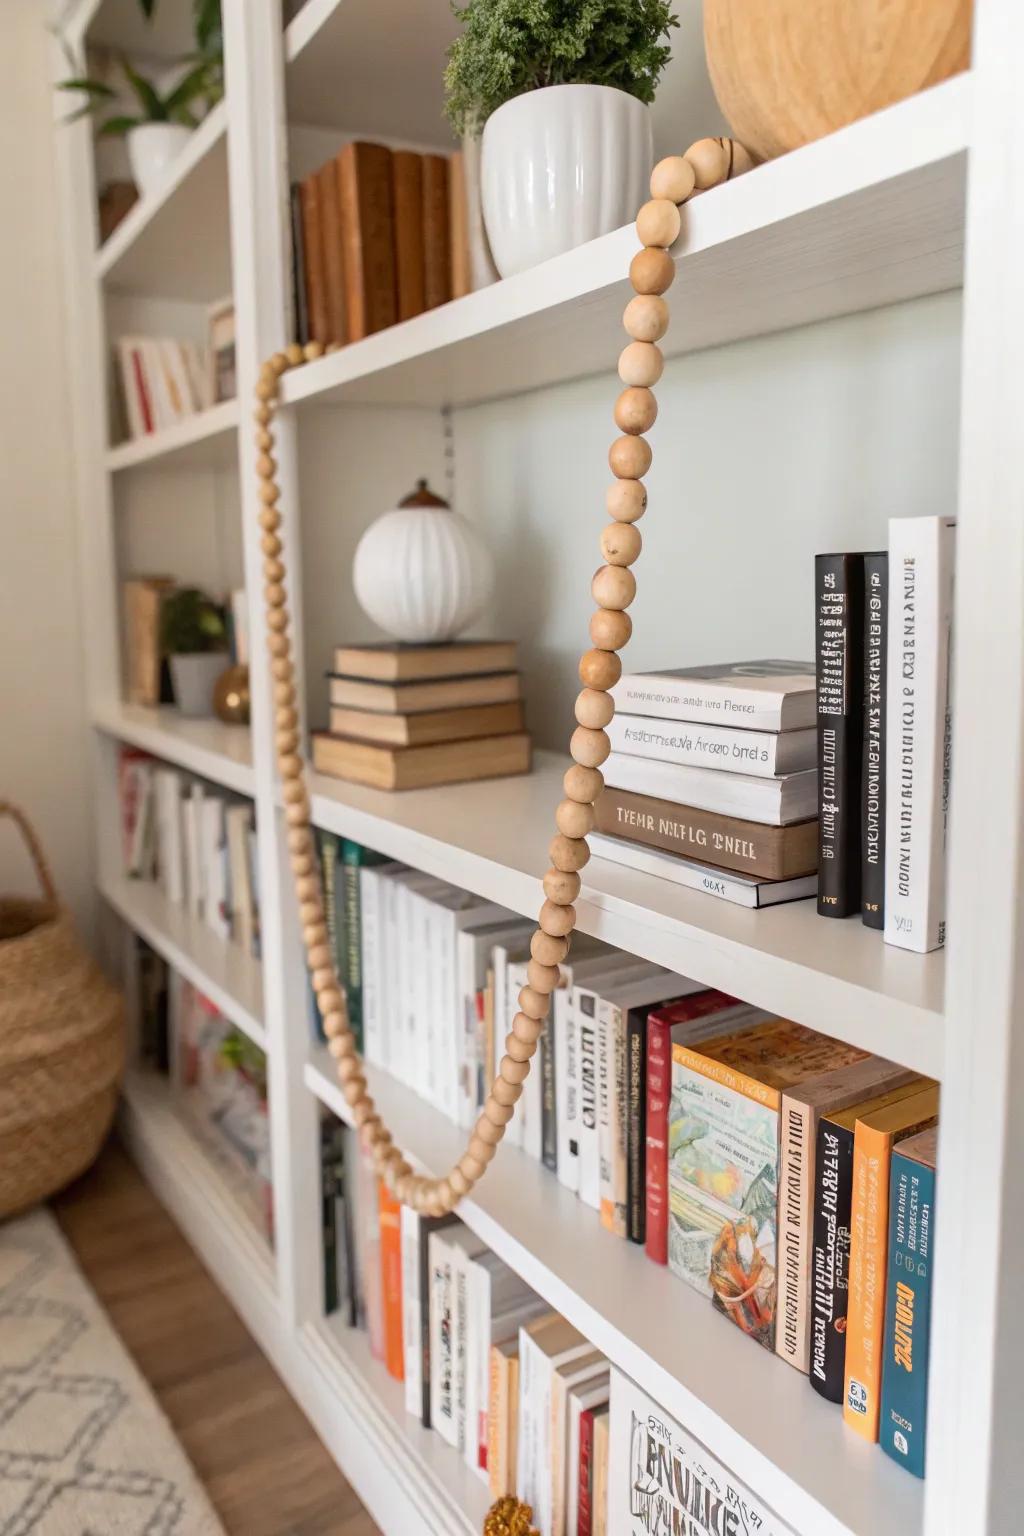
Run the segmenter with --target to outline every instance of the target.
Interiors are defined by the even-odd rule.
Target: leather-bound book
[[[320,193],[321,230],[323,246],[323,261],[326,295],[327,329],[327,342],[342,344],[347,340],[345,313],[345,283],[343,265],[343,238],[339,188],[336,164],[332,159],[317,172]]]
[[[304,263],[309,335],[310,339],[326,345],[329,340],[329,326],[326,281],[323,256],[322,211],[320,188],[317,174],[313,173],[300,183],[300,197],[303,231]]]
[[[448,301],[452,297],[449,216],[449,176],[448,157],[441,155],[424,155],[423,163],[425,293],[425,308],[430,309]]]
[[[392,153],[387,147],[355,140],[343,146],[336,161],[341,213],[347,340],[358,341],[397,322],[394,208],[392,181]]]
[[[406,320],[422,313],[425,307],[424,225],[423,210],[423,156],[411,151],[394,151],[392,157],[397,305],[397,320]]]

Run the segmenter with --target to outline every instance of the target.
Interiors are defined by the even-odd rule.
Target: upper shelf
[[[152,708],[118,702],[95,709],[93,721],[98,730],[243,795],[252,796],[255,790],[250,731],[248,727],[226,724],[216,719],[193,719],[168,706]]]
[[[158,470],[191,470],[209,468],[223,469],[237,465],[238,454],[236,433],[239,419],[238,400],[231,398],[179,421],[174,426],[117,444],[106,452],[106,467],[112,473],[135,469]]]
[[[212,302],[224,297],[232,289],[228,214],[227,109],[223,100],[207,115],[169,169],[165,179],[153,192],[141,197],[96,254],[96,274],[110,290],[156,296],[160,298]]]
[[[880,934],[855,921],[829,921],[818,916],[811,900],[760,910],[747,909],[596,858],[583,870],[583,888],[576,904],[580,928],[623,949],[940,1079],[943,1068],[943,953],[920,956],[885,945]],[[313,774],[309,778],[314,822],[533,918],[541,900],[540,881],[566,762],[553,753],[536,753],[534,773],[519,778],[392,794]]]
[[[662,348],[674,355],[958,287],[962,283],[966,152],[970,130],[971,76],[965,73],[693,199],[683,210],[683,229],[673,250],[678,275],[669,295],[673,319]],[[465,405],[611,369],[624,341],[620,314],[631,292],[626,273],[637,243],[633,227],[626,227],[530,270],[369,337],[284,377],[284,401]]]

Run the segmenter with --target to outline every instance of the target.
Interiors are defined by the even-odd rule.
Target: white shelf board
[[[386,19],[382,16],[379,0],[307,0],[285,32],[286,84],[290,120],[366,137],[380,136],[449,152],[457,146],[444,115],[443,71],[447,48],[461,30],[449,5],[440,0],[388,0]]]
[[[96,254],[96,276],[111,290],[152,295],[162,298],[214,302],[232,291],[228,218],[227,119],[226,103],[222,101],[207,115],[169,169],[165,179],[153,192],[141,197]]]
[[[240,794],[253,796],[255,785],[250,728],[226,724],[216,719],[194,719],[183,716],[172,706],[146,707],[115,702],[96,707],[92,724],[103,733],[141,749]]]
[[[157,470],[192,470],[210,468],[222,469],[238,463],[236,428],[239,421],[238,400],[227,400],[178,422],[172,427],[129,440],[107,449],[105,457],[107,470],[113,474],[134,469]]]
[[[601,859],[593,859],[582,873],[583,888],[576,904],[579,928],[626,950],[938,1078],[942,1072],[944,959],[941,952],[921,957],[892,947],[858,921],[833,922],[818,916],[812,900],[761,910],[746,909]],[[315,823],[534,918],[542,898],[540,883],[567,760],[553,753],[537,752],[533,774],[510,779],[391,794],[312,774],[308,777]]]
[[[910,1536],[922,1528],[922,1485],[845,1427],[840,1409],[818,1397],[802,1374],[754,1343],[713,1311],[711,1303],[647,1257],[641,1248],[606,1233],[596,1213],[567,1191],[549,1171],[518,1149],[502,1146],[473,1197],[459,1203],[458,1216],[553,1306],[720,1458],[803,1536]],[[463,1152],[467,1136],[389,1075],[369,1067],[367,1077],[377,1108],[416,1169],[443,1174]],[[334,1113],[351,1124],[351,1113],[338,1086],[330,1056],[320,1048],[306,1065],[306,1085]]]
[[[223,941],[200,920],[170,901],[155,883],[122,876],[100,881],[100,894],[138,934],[176,970],[212,1001],[222,1014],[266,1053],[269,1044],[263,1022],[263,986],[261,962],[233,943]]]
[[[675,246],[676,280],[668,295],[673,319],[662,348],[671,356],[954,288],[962,283],[965,179],[972,81],[965,73],[695,198],[683,211],[683,229]],[[638,242],[630,225],[523,273],[350,345],[284,377],[283,401],[467,405],[611,369],[624,341],[621,313],[631,294],[626,272]]]

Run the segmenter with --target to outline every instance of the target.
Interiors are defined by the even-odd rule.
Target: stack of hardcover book
[[[417,788],[526,773],[530,769],[531,741],[525,730],[514,642],[465,640],[439,644],[342,646],[336,649],[330,680],[329,732],[313,733],[313,765],[325,774],[387,790]]]
[[[811,663],[768,660],[623,676],[612,691],[617,713],[607,729],[613,750],[603,768],[605,788],[596,806],[594,854],[743,905],[760,907],[815,895],[817,850],[816,791],[815,675]]]

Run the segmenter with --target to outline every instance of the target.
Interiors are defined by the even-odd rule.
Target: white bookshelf
[[[948,951],[923,957],[892,950],[858,924],[819,921],[808,902],[759,913],[732,907],[596,859],[584,870],[580,927],[615,944],[942,1079],[939,1257],[926,1485],[919,1484],[853,1435],[795,1372],[750,1344],[640,1251],[614,1239],[542,1168],[506,1147],[461,1213],[468,1224],[767,1501],[799,1536],[1003,1536],[1024,1492],[1012,1361],[1024,1342],[1014,1302],[1019,1240],[1010,1193],[1024,1135],[1011,1109],[1024,1078],[1019,845],[1024,825],[1024,471],[1013,449],[1024,413],[1022,292],[1024,121],[1015,106],[1024,19],[1014,0],[976,0],[973,70],[697,199],[685,210],[667,346],[672,357],[782,332],[962,288],[956,699]],[[68,219],[67,274],[90,714],[95,728],[98,886],[111,907],[269,1053],[276,1251],[261,1247],[174,1107],[149,1079],[129,1077],[125,1124],[143,1168],[269,1355],[387,1536],[479,1531],[487,1492],[435,1435],[424,1434],[363,1339],[321,1315],[316,1123],[322,1105],[346,1116],[326,1055],[310,1047],[305,983],[275,780],[248,400],[260,360],[291,338],[287,184],[301,132],[326,155],[353,132],[444,146],[439,68],[454,25],[445,0],[309,0],[284,32],[277,0],[224,0],[229,96],[200,128],[160,192],[142,200],[102,249],[96,251],[92,144],[85,124],[59,134],[59,176]],[[604,381],[609,410],[633,232],[627,229],[333,354],[286,378],[277,434],[298,668],[354,620],[341,564],[330,614],[303,610],[302,592],[381,506],[380,469],[331,440],[388,424],[386,478],[412,481],[441,445],[441,405],[524,420],[521,397],[594,374]],[[255,801],[258,830],[263,962],[228,951],[150,888],[119,875],[114,743],[131,744]],[[207,564],[249,590],[253,705],[251,732],[118,704],[117,584],[126,547]],[[314,822],[532,915],[563,762],[543,749],[529,778],[392,796],[312,776]],[[235,293],[240,399],[143,441],[111,447],[103,391],[110,326],[181,321],[200,334],[207,302]],[[455,1129],[399,1083],[371,1072],[374,1095],[417,1166],[441,1172],[462,1144]],[[64,37],[138,46],[128,0],[70,0]],[[553,595],[583,583],[588,568],[553,515],[544,527],[543,556]],[[643,579],[634,618],[671,640],[673,617],[643,610]],[[165,20],[153,48],[167,57],[180,48],[179,21]],[[758,507],[729,506],[740,545]],[[723,451],[743,450],[743,421],[723,433]],[[552,648],[551,673],[570,673],[576,657]],[[323,692],[311,666],[304,691],[312,714]],[[789,449],[779,440],[760,466],[770,476]],[[211,506],[231,532],[210,536]]]

